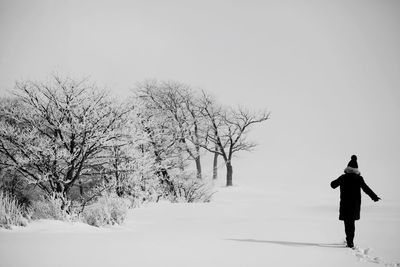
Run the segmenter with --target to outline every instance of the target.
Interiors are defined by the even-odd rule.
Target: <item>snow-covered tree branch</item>
[[[130,112],[130,108],[119,105],[109,99],[106,93],[98,90],[95,85],[90,85],[85,80],[77,81],[67,78],[54,77],[49,83],[27,82],[17,83],[15,93],[16,97],[12,104],[1,105],[0,136],[0,154],[7,159],[4,165],[11,168],[20,173],[28,182],[36,184],[49,195],[55,194],[63,200],[63,204],[67,204],[68,194],[73,185],[80,181],[93,171],[93,166],[97,165],[100,170],[104,162],[103,156],[106,150],[122,141],[123,134],[120,129],[124,117]]]
[[[176,137],[178,142],[183,150],[182,152],[186,152],[190,158],[194,160],[196,165],[198,179],[202,177],[201,164],[201,144],[205,142],[201,137],[201,132],[205,126],[205,121],[200,111],[198,101],[198,97],[190,87],[184,84],[177,82],[158,82],[153,80],[142,83],[138,87],[138,96],[159,113],[162,113],[170,122],[171,129]]]
[[[252,125],[266,121],[270,118],[270,113],[266,112],[267,111],[256,113],[248,110],[242,107],[226,109],[219,106],[212,97],[203,92],[203,97],[201,102],[202,112],[208,123],[208,128],[205,134],[207,143],[203,147],[210,152],[220,155],[224,159],[227,170],[227,187],[232,185],[233,172],[232,161],[233,155],[240,151],[249,151],[256,146],[256,144],[247,140],[246,136]]]

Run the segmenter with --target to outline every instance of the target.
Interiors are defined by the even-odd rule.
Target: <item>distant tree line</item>
[[[205,92],[195,91],[187,85],[177,82],[160,82],[153,80],[140,83],[130,97],[122,101],[114,98],[86,80],[75,80],[56,76],[46,83],[28,81],[15,84],[14,97],[0,98],[0,188],[29,203],[28,190],[35,190],[47,197],[54,197],[62,201],[62,209],[69,210],[74,203],[82,207],[104,192],[112,190],[119,196],[127,196],[144,200],[157,200],[161,198],[184,198],[188,201],[194,200],[204,193],[202,163],[202,156],[206,153],[212,153],[214,157],[214,178],[216,178],[218,157],[222,158],[226,168],[226,186],[233,185],[233,157],[237,152],[250,150],[256,145],[245,138],[252,125],[269,119],[269,113],[265,112],[254,113],[244,108],[225,108],[218,104],[215,99]],[[193,164],[197,172],[192,176],[188,170],[188,166]]]

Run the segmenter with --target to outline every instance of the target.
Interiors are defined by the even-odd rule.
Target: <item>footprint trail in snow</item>
[[[374,263],[378,264],[382,264],[386,266],[395,267],[400,267],[400,262],[389,262],[384,260],[379,257],[378,257],[371,255],[372,250],[370,249],[372,248],[364,248],[357,247],[353,248],[353,254],[357,257],[358,261],[362,261]]]

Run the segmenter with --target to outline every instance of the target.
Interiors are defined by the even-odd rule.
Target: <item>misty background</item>
[[[127,97],[137,82],[150,78],[161,80],[176,80],[210,92],[224,105],[242,105],[253,109],[267,108],[271,113],[271,119],[253,129],[249,136],[259,144],[253,153],[239,154],[234,163],[234,185],[257,185],[282,194],[315,194],[317,203],[320,197],[337,197],[338,192],[329,189],[329,182],[340,175],[353,154],[357,155],[360,170],[366,181],[384,201],[399,200],[397,190],[399,186],[398,167],[400,160],[400,50],[400,1],[142,1],[18,1],[0,0],[0,95],[5,96],[17,80],[45,80],[53,73],[78,77],[85,77],[121,97]],[[218,176],[224,180],[224,167]]]

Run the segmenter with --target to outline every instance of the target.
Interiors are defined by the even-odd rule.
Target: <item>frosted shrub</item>
[[[84,209],[83,214],[84,221],[90,225],[96,226],[98,227],[107,225],[122,224],[126,218],[129,204],[129,201],[123,199],[116,196],[102,196],[94,203],[88,206]]]
[[[97,226],[97,227],[109,224],[111,221],[111,216],[109,212],[105,206],[103,206],[99,203],[95,203],[91,205],[87,207],[86,207],[83,213],[83,217],[86,223],[90,225]]]
[[[109,202],[109,206],[111,215],[112,223],[118,224],[122,224],[126,218],[128,210],[129,203],[127,200],[120,198],[115,198],[111,201]]]
[[[160,195],[162,195],[163,191],[160,185],[159,177],[146,177],[145,179],[141,179],[131,180],[131,184],[129,186],[129,191],[125,196],[131,201],[130,208],[134,208],[139,206],[144,203],[149,202],[153,202],[157,200]]]
[[[26,226],[27,220],[23,217],[24,212],[23,208],[14,197],[7,193],[0,191],[0,227],[2,227],[8,229],[13,225],[18,226]]]
[[[34,219],[45,219],[66,220],[67,218],[67,213],[62,208],[62,200],[59,198],[54,197],[46,198],[46,199],[42,197],[39,201],[34,201],[31,205],[31,213],[32,211],[31,218]]]
[[[172,197],[172,201],[177,202],[210,202],[212,197],[214,193],[211,186],[202,180],[194,178],[185,178],[181,176],[176,177],[178,178],[173,179],[173,183],[176,196]]]

